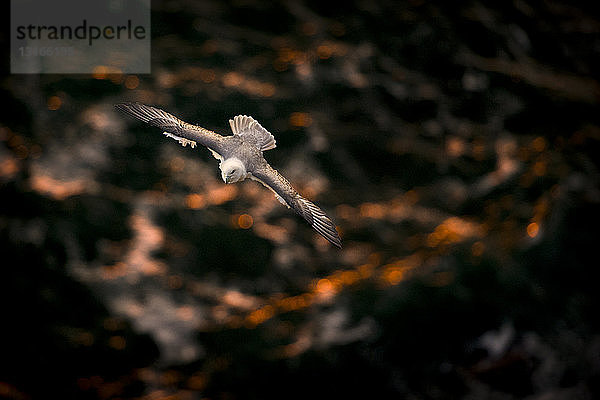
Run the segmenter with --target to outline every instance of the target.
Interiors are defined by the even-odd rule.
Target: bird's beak
[[[227,184],[231,183],[232,176],[230,175],[228,175],[222,174],[222,178],[225,183]]]

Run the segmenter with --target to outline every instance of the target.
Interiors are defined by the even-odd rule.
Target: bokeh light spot
[[[533,238],[537,236],[539,232],[539,226],[537,223],[533,222],[527,226],[527,233],[529,237]]]
[[[61,107],[62,103],[62,101],[60,97],[56,96],[52,96],[48,98],[47,103],[47,108],[52,111],[57,110]]]
[[[188,194],[185,199],[185,203],[187,208],[194,209],[198,209],[203,207],[206,203],[204,196],[200,194],[192,193],[194,194]]]
[[[124,84],[127,89],[136,89],[139,85],[139,78],[135,75],[128,75],[125,80]]]
[[[239,227],[243,229],[249,229],[253,224],[253,218],[251,215],[247,214],[243,214],[238,217],[237,222]]]
[[[126,341],[124,337],[120,336],[111,336],[109,340],[109,346],[117,350],[123,350],[126,346]]]
[[[211,69],[205,69],[200,72],[200,79],[205,83],[212,83],[216,78],[216,73]]]
[[[312,119],[310,115],[310,114],[303,112],[295,112],[290,115],[290,122],[292,126],[299,127],[307,127],[311,125],[312,123]]]
[[[99,66],[94,67],[92,74],[93,78],[101,80],[102,79],[106,79],[108,73],[108,69],[107,67],[102,65],[97,65]]]
[[[330,58],[333,52],[333,50],[330,46],[326,45],[319,45],[317,49],[317,55],[318,55],[320,59],[326,59]]]

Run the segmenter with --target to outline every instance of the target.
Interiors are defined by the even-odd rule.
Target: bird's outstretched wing
[[[198,143],[208,148],[212,151],[222,155],[224,137],[216,133],[198,126],[187,123],[181,120],[169,113],[157,108],[138,103],[121,103],[114,105],[117,109],[150,125],[155,126],[163,130],[164,134],[177,140],[183,145],[190,144],[192,148]]]
[[[251,142],[262,151],[273,149],[276,147],[276,142],[274,136],[264,128],[262,127],[260,123],[249,116],[243,115],[239,115],[229,120],[229,121],[233,134],[241,136],[247,141]]]
[[[268,164],[266,162],[264,165],[252,171],[251,178],[260,182],[273,191],[278,199],[283,203],[294,210],[300,215],[321,235],[336,247],[341,248],[341,240],[334,224],[328,216],[316,205],[300,195],[282,175]]]

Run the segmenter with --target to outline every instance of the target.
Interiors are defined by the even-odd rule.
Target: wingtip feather
[[[329,220],[330,224],[322,224],[324,225],[316,224],[312,225],[315,230],[322,236],[332,244],[338,248],[342,248],[341,238],[340,237],[332,222]]]
[[[118,110],[122,112],[127,112],[128,108],[128,103],[118,103],[113,106]]]

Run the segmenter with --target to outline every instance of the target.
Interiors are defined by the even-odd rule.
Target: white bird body
[[[216,159],[220,160],[221,177],[225,183],[236,183],[248,178],[258,181],[273,192],[279,201],[299,214],[321,235],[337,247],[341,247],[341,240],[332,221],[318,206],[301,196],[282,175],[268,164],[263,155],[263,151],[275,148],[276,144],[274,137],[253,118],[245,115],[239,115],[229,121],[233,134],[229,136],[223,136],[195,125],[189,124],[160,109],[137,103],[125,103],[114,106],[118,109],[144,122],[162,129],[164,134],[180,142],[184,147],[188,144],[193,148],[199,143],[208,148]]]

